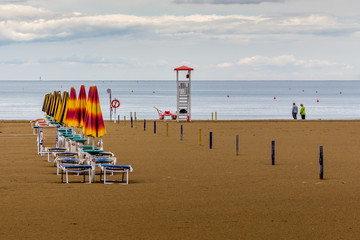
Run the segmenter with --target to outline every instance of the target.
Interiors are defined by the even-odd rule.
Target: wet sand
[[[119,164],[130,164],[134,168],[129,185],[104,185],[98,182],[91,184],[78,183],[62,184],[56,173],[56,168],[44,158],[37,155],[36,140],[28,121],[0,121],[0,144],[1,148],[0,169],[0,239],[237,239],[357,239],[360,233],[360,204],[360,121],[301,121],[260,121],[195,121],[191,123],[182,123],[184,131],[183,140],[180,140],[180,124],[172,121],[157,122],[157,134],[153,132],[154,121],[147,121],[147,130],[143,130],[143,121],[138,121],[133,129],[129,122],[117,124],[106,122],[107,133],[104,137],[104,149],[115,153]],[[319,179],[319,145],[324,146],[324,180]],[[271,165],[271,140],[276,140],[275,166]],[[235,137],[239,134],[239,155],[235,155]],[[213,132],[213,149],[209,149],[209,131]],[[199,129],[202,129],[202,146],[199,145]],[[165,132],[167,122],[169,127],[168,137]]]

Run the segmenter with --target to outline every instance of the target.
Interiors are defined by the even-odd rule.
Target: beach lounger
[[[55,153],[62,153],[67,151],[67,149],[62,147],[52,147],[48,148],[45,148],[45,152],[47,152],[48,156],[48,162],[50,162],[50,154],[53,154],[55,156],[54,152]]]
[[[132,172],[133,170],[131,166],[129,165],[115,165],[103,164],[99,166],[101,170],[100,175],[100,183],[102,180],[104,184],[110,184],[115,183],[124,184],[128,184],[129,172]],[[106,179],[108,173],[109,174],[114,175],[114,173],[121,173],[121,179],[119,180],[114,180]],[[103,181],[102,179],[102,175],[104,176]]]
[[[69,183],[69,173],[77,173],[77,175],[83,175],[83,181],[85,184],[85,173],[89,173],[88,174],[89,183],[91,184],[91,170],[94,168],[90,165],[65,165],[61,166],[61,168],[62,172],[61,173],[61,183],[64,183],[63,178],[64,172],[66,176],[66,183]]]
[[[57,127],[43,126],[38,126],[38,135],[37,139],[38,149],[38,154],[42,156],[45,155],[49,155],[48,151],[46,150],[49,148],[54,148],[58,147],[57,138]]]
[[[74,152],[54,152],[53,155],[55,156],[54,161],[54,165],[55,167],[56,162],[60,161],[62,159],[67,159],[65,158],[70,159],[70,158],[73,159],[78,159],[78,153]]]
[[[73,158],[60,158],[56,160],[57,173],[55,174],[59,175],[62,170],[62,168],[60,167],[67,165],[79,165],[83,164],[83,161],[79,159]]]

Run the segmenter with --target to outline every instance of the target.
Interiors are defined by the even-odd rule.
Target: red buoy
[[[229,98],[229,95],[227,95],[227,98]]]
[[[319,99],[317,99],[317,102],[319,102]]]
[[[274,98],[275,99],[276,99],[275,95]]]

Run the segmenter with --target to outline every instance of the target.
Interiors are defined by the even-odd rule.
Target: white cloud
[[[350,69],[353,67],[347,64],[332,62],[324,60],[314,59],[307,60],[297,59],[292,55],[283,55],[274,57],[260,56],[254,56],[241,59],[235,63],[227,63],[229,62],[219,64],[216,66],[221,67],[243,66],[256,68],[263,67],[284,67],[307,68],[337,68]]]
[[[354,33],[360,30],[360,23],[344,24],[337,19],[329,16],[315,15],[300,17],[289,16],[291,17],[230,15],[203,15],[197,14],[186,16],[165,15],[151,17],[119,14],[103,15],[86,15],[78,12],[63,14],[55,13],[44,9],[18,5],[0,5],[0,42],[4,43],[34,41],[49,41],[69,39],[88,38],[116,35],[129,37],[170,38],[226,39],[235,38],[239,39],[272,37],[277,38],[282,35],[341,35]]]
[[[174,0],[175,3],[182,4],[259,4],[265,2],[271,2],[275,3],[284,2],[284,0]]]

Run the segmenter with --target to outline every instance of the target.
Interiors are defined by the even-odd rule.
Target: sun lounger
[[[100,173],[100,182],[103,181],[104,184],[110,184],[115,183],[124,184],[128,184],[128,178],[129,172],[132,172],[133,170],[131,166],[129,165],[115,165],[104,164],[100,165],[101,172]],[[105,178],[108,176],[106,175],[110,173],[112,175],[114,175],[114,173],[121,173],[121,179],[119,180],[110,180]],[[102,180],[102,175],[104,175],[104,179]]]
[[[62,147],[51,147],[49,148],[45,148],[45,152],[47,152],[48,156],[48,162],[50,162],[50,154],[58,153],[62,153],[67,151],[67,149]]]
[[[83,161],[79,159],[73,158],[59,158],[56,160],[57,174],[58,176],[62,170],[62,168],[60,167],[67,165],[79,165],[83,163]]]
[[[64,172],[66,176],[66,183],[69,183],[69,173],[77,173],[79,176],[82,172],[83,178],[83,182],[85,182],[85,174],[87,171],[88,175],[89,183],[91,183],[91,170],[94,168],[90,165],[65,165],[61,166],[62,173],[61,174],[61,182],[64,183],[63,178]]]

